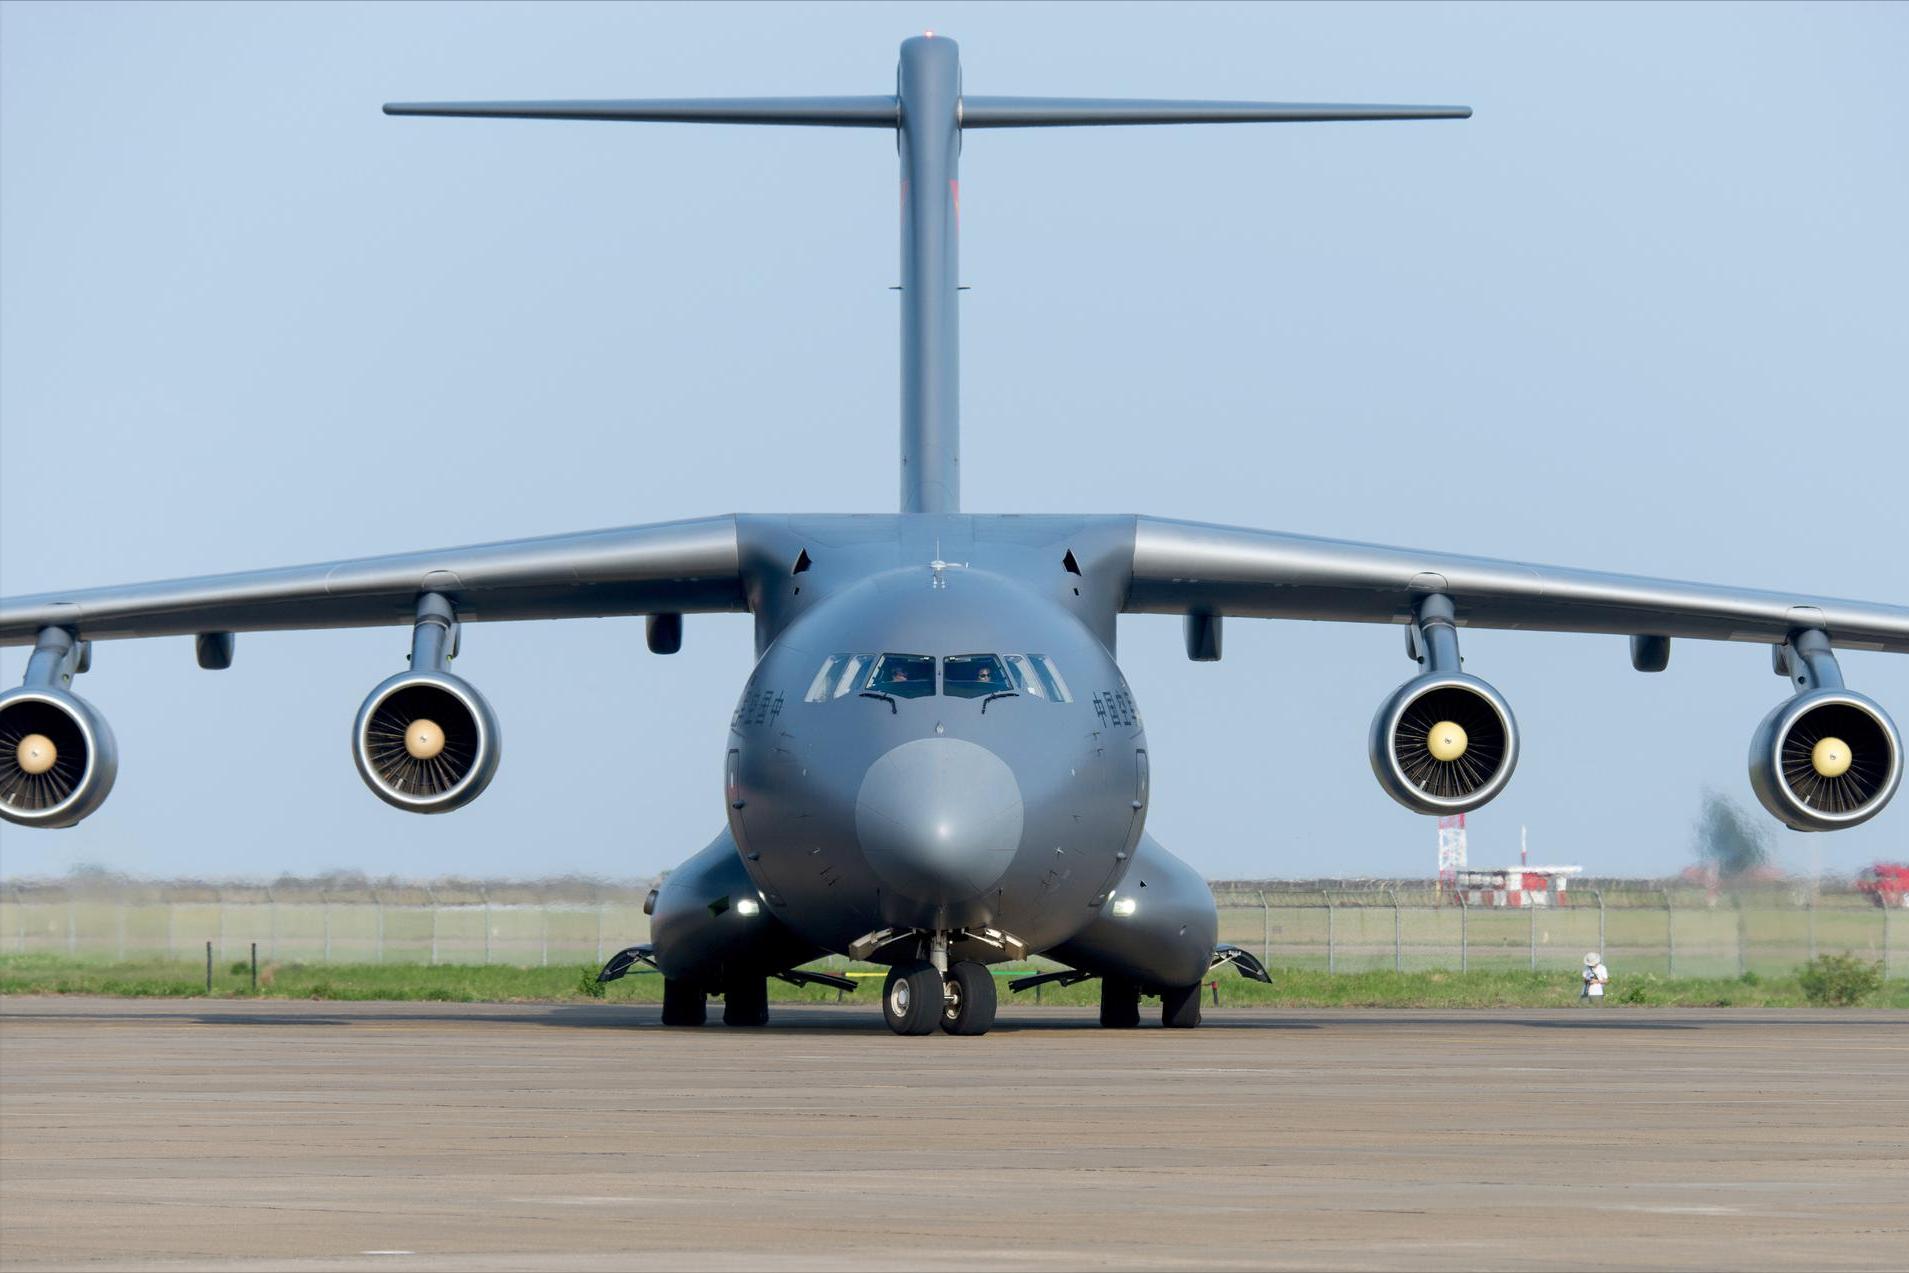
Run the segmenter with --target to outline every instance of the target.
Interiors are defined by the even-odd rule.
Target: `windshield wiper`
[[[859,696],[887,701],[892,714],[898,714],[896,699],[893,695],[878,691],[863,691]]]
[[[985,714],[988,704],[997,699],[1020,696],[1019,691],[998,691],[988,695],[982,700],[981,713]]]

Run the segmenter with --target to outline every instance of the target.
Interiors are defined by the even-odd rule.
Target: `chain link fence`
[[[331,886],[300,882],[270,886],[117,883],[105,885],[10,884],[0,888],[0,953],[51,953],[120,959],[195,957],[211,941],[217,959],[240,958],[255,942],[261,959],[310,963],[406,963],[531,966],[601,961],[624,946],[648,940],[649,926],[642,904],[650,886],[565,880],[540,883],[462,883]]]
[[[1320,882],[1310,884],[1223,882],[1213,885],[1221,916],[1221,939],[1253,950],[1270,966],[1318,968],[1336,972],[1498,969],[1556,970],[1577,967],[1587,952],[1599,951],[1610,966],[1682,977],[1728,977],[1789,972],[1820,953],[1849,953],[1883,965],[1886,977],[1909,977],[1909,913],[1884,907],[1869,893],[1798,886],[1725,892],[1623,880],[1573,884],[1563,905],[1478,906],[1426,882]]]
[[[1802,886],[1723,892],[1621,881],[1581,882],[1569,891],[1567,904],[1523,908],[1472,906],[1424,881],[1227,882],[1214,884],[1223,940],[1253,950],[1271,967],[1307,967],[1336,972],[1575,968],[1587,951],[1600,951],[1612,967],[1696,978],[1786,973],[1820,953],[1849,953],[1884,965],[1887,977],[1909,977],[1909,913],[1879,906],[1871,894]],[[302,962],[545,965],[601,961],[624,946],[650,939],[642,905],[650,885],[555,880],[535,883],[339,884],[297,881],[271,885],[112,882],[22,882],[0,886],[0,952],[115,958],[195,958],[210,940],[219,959],[239,958],[256,942],[261,959]]]

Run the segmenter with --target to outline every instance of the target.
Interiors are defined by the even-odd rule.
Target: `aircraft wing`
[[[1123,610],[1128,612],[1396,623],[1410,622],[1418,600],[1433,593],[1448,596],[1460,626],[1746,641],[1782,646],[1797,630],[1820,629],[1837,648],[1909,653],[1909,605],[1856,602],[1783,592],[1722,587],[1140,516],[1136,520],[1131,583]]]
[[[247,572],[0,599],[0,645],[32,644],[42,629],[60,626],[87,640],[231,632],[409,624],[415,621],[420,594],[439,593],[452,603],[458,620],[511,620],[747,610],[735,518],[724,516]]]

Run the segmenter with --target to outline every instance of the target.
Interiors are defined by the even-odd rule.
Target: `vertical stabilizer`
[[[729,98],[387,103],[386,114],[500,118],[814,126],[897,129],[901,166],[901,508],[904,513],[953,513],[960,508],[958,295],[959,157],[963,132],[970,129],[1262,122],[1338,122],[1467,118],[1468,107],[991,96],[963,97],[958,45],[931,33],[902,43],[895,95],[774,98]]]
[[[949,513],[959,511],[958,183],[960,72],[958,48],[953,40],[924,35],[903,42],[899,69],[901,188],[901,506],[903,513]]]

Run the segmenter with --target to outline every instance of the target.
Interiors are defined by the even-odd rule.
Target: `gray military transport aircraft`
[[[768,977],[853,985],[800,966],[829,952],[887,964],[884,1016],[898,1034],[980,1034],[992,1026],[997,998],[988,965],[1040,954],[1066,967],[1013,985],[1100,978],[1103,1025],[1136,1026],[1143,994],[1160,997],[1165,1025],[1197,1025],[1201,979],[1223,961],[1264,978],[1250,954],[1217,943],[1216,905],[1203,879],[1147,834],[1149,751],[1139,711],[1114,656],[1121,613],[1182,615],[1188,658],[1218,660],[1225,616],[1401,624],[1416,672],[1381,705],[1370,728],[1369,759],[1382,789],[1412,810],[1440,815],[1479,808],[1507,785],[1519,755],[1519,731],[1505,698],[1461,667],[1463,626],[1625,634],[1638,671],[1663,671],[1673,637],[1765,642],[1791,690],[1751,739],[1749,779],[1767,810],[1798,830],[1836,830],[1874,817],[1902,781],[1900,734],[1877,703],[1844,687],[1834,647],[1909,653],[1909,608],[1649,579],[1129,515],[962,515],[957,417],[957,158],[968,133],[1001,128],[1205,123],[1465,119],[1467,108],[965,96],[956,43],[930,35],[902,43],[896,92],[874,96],[386,105],[387,115],[832,126],[893,130],[901,165],[901,511],[895,515],[736,515],[0,601],[0,643],[34,646],[23,685],[0,696],[0,817],[23,826],[69,827],[100,806],[115,780],[116,748],[104,719],[68,688],[98,639],[193,635],[201,668],[229,667],[237,631],[412,624],[410,667],[373,688],[352,725],[351,757],[373,793],[406,812],[445,813],[479,796],[499,765],[499,726],[483,696],[449,669],[467,622],[644,615],[652,652],[679,650],[685,613],[750,613],[759,656],[732,718],[723,776],[727,826],[650,896],[654,943],[624,950],[601,973],[609,980],[644,962],[663,974],[665,1024],[701,1025],[710,993],[722,995],[728,1024],[765,1023]]]

